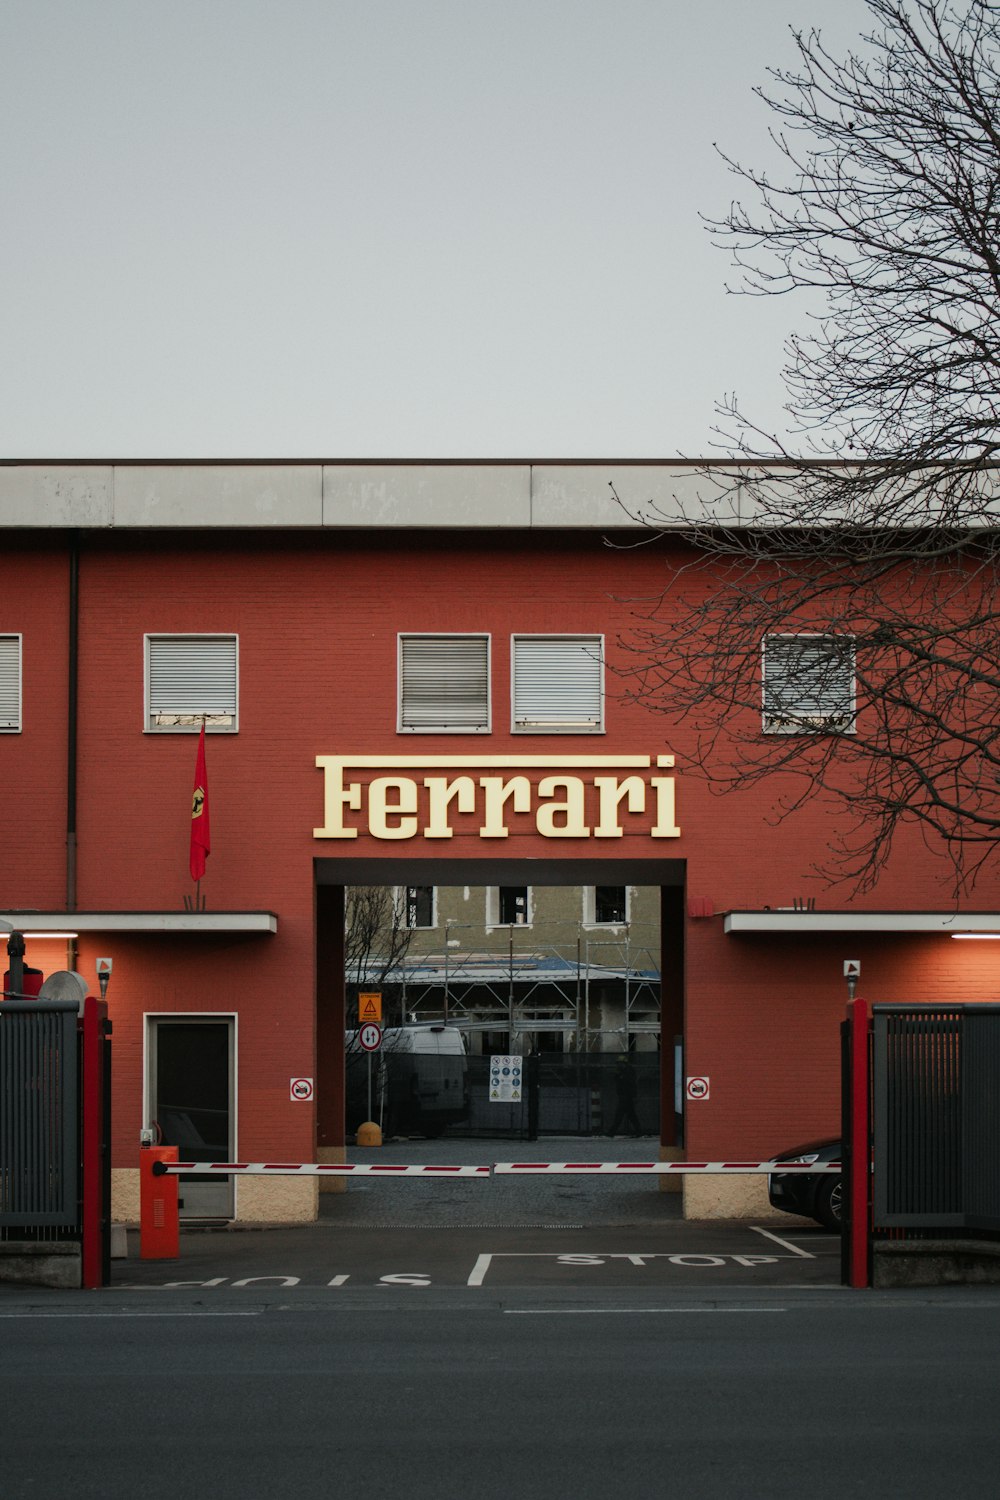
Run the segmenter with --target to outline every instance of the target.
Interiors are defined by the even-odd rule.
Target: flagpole
[[[201,882],[200,876],[196,881],[195,904],[195,911],[201,911],[201,894],[200,890]],[[202,715],[201,735],[202,741],[206,733],[207,719],[205,714]]]
[[[201,881],[205,871],[205,860],[210,850],[208,783],[205,755],[205,744],[207,724],[207,714],[201,714],[202,721],[198,735],[198,749],[195,773],[195,781],[191,815],[190,874],[195,884],[194,894],[183,897],[185,909],[200,911],[204,909],[205,898],[201,894]]]
[[[195,902],[195,911],[201,911],[201,894],[200,890],[201,882],[200,876],[196,881]],[[200,737],[203,741],[206,734],[207,719],[204,713],[202,717],[201,733]]]

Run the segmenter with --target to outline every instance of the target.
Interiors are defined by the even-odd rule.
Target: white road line
[[[790,1242],[758,1226],[749,1226],[753,1231],[766,1237],[798,1257],[812,1259],[818,1258],[811,1253],[801,1249]]]
[[[252,1309],[237,1311],[206,1311],[192,1312],[176,1311],[148,1312],[114,1311],[89,1313],[68,1312],[48,1312],[6,1313],[0,1314],[0,1321],[51,1319],[73,1319],[160,1318],[259,1317],[265,1309]]]
[[[574,1260],[566,1263],[583,1262],[603,1262],[614,1260],[648,1261],[658,1259],[671,1259],[679,1256],[702,1259],[713,1258],[719,1260],[738,1258],[730,1251],[707,1252],[693,1251],[673,1251],[618,1252],[595,1250],[568,1252],[551,1251],[543,1252],[494,1252],[491,1258],[546,1259],[561,1259],[572,1254]],[[806,1253],[795,1250],[797,1255]]]
[[[720,1267],[730,1261],[747,1266],[757,1261],[776,1264],[780,1258],[818,1258],[789,1245],[792,1255],[783,1257],[745,1257],[726,1252],[722,1254],[653,1252],[634,1253],[616,1252],[580,1252],[572,1254],[556,1252],[500,1252],[479,1255],[466,1284],[470,1286],[482,1286],[493,1259],[538,1259],[553,1260],[570,1269],[584,1269],[607,1266],[610,1262],[627,1260],[638,1266],[645,1266],[656,1260],[667,1260],[675,1265],[690,1269],[701,1269],[707,1266]]]
[[[506,1308],[502,1311],[507,1315],[550,1315],[554,1316],[573,1315],[627,1315],[674,1314],[783,1313],[789,1310],[785,1307],[689,1308],[548,1308],[528,1309]]]
[[[492,1254],[480,1254],[470,1275],[467,1282],[467,1286],[482,1286],[493,1257]]]

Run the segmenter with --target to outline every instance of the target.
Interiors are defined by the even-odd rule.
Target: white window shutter
[[[490,726],[489,697],[489,640],[487,636],[428,636],[407,635],[400,637],[400,730],[429,732],[486,732]]]
[[[764,642],[764,729],[769,732],[795,733],[825,731],[852,732],[854,727],[854,641],[845,635],[770,635]]]
[[[21,638],[17,635],[0,636],[0,732],[21,732]]]
[[[565,731],[592,732],[603,728],[604,667],[601,637],[515,636],[513,640],[513,729],[524,731]]]
[[[205,717],[210,726],[235,727],[237,711],[237,636],[183,636],[148,636],[149,727],[179,727],[191,725]]]

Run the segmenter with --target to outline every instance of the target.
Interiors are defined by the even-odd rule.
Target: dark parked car
[[[831,1173],[814,1174],[801,1170],[789,1173],[776,1172],[768,1175],[768,1194],[771,1205],[781,1211],[813,1218],[830,1230],[840,1232],[843,1194],[843,1176]],[[802,1145],[776,1154],[774,1161],[804,1164],[840,1162],[841,1158],[841,1142],[839,1138]]]

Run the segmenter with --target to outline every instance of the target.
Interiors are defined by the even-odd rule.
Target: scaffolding
[[[458,949],[446,939],[442,952],[408,956],[385,972],[382,984],[389,1000],[397,1003],[402,1021],[440,1021],[470,1034],[506,1031],[511,1051],[521,1050],[525,1037],[536,1047],[538,1033],[562,1033],[566,1050],[591,1051],[628,1050],[639,1035],[660,1036],[660,986],[659,953],[626,926],[620,938],[580,936],[572,949],[559,945],[518,946],[514,935],[524,928],[509,927],[505,946]],[[348,972],[349,983],[364,986],[364,976]]]

